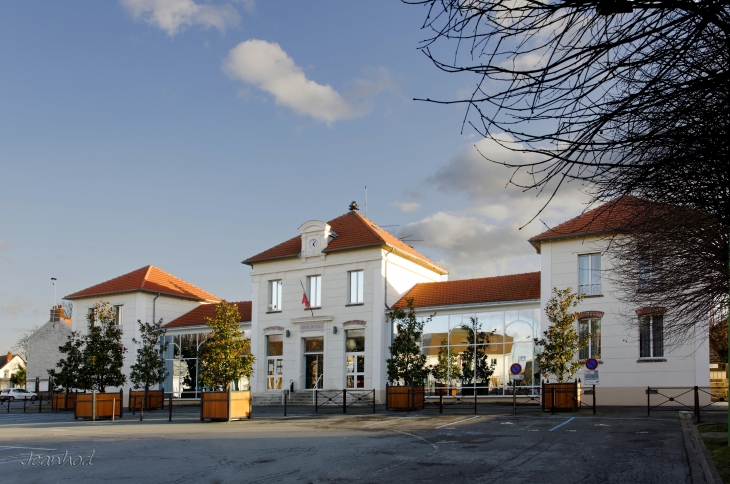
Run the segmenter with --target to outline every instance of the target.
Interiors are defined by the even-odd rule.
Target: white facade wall
[[[387,299],[391,305],[416,283],[441,280],[441,276],[379,247],[330,253],[316,256],[255,263],[253,269],[252,347],[256,356],[256,370],[251,382],[253,392],[265,392],[267,383],[267,334],[285,334],[289,330],[289,337],[284,337],[283,364],[283,388],[288,388],[292,380],[296,391],[304,388],[305,361],[303,338],[320,336],[324,338],[324,357],[323,380],[325,389],[341,389],[346,387],[345,357],[345,321],[365,321],[364,325],[348,328],[365,330],[365,390],[377,389],[377,399],[381,401],[385,386],[385,361],[390,340],[390,325],[386,319],[385,292],[388,287]],[[322,302],[321,309],[305,310],[302,300],[302,283],[306,288],[307,276],[322,275]],[[348,272],[363,269],[363,304],[349,304]],[[269,280],[283,280],[282,311],[268,312]],[[386,279],[386,253],[388,262]]]
[[[634,315],[637,308],[628,308],[616,299],[614,289],[605,274],[611,270],[610,260],[602,255],[602,295],[597,297],[586,297],[580,305],[578,311],[603,311],[604,315],[601,321],[601,357],[598,369],[600,386],[598,398],[601,405],[646,405],[646,387],[676,387],[709,386],[709,347],[706,337],[693,338],[682,345],[671,347],[665,341],[664,358],[640,359],[639,350],[638,315],[630,321],[626,321],[625,315]],[[553,286],[563,290],[568,287],[578,290],[578,256],[583,254],[602,253],[601,243],[597,237],[587,237],[541,243],[541,304],[543,315],[547,301],[551,296]],[[543,331],[547,329],[549,320],[542,318]],[[575,378],[583,376],[580,371]]]
[[[88,330],[87,314],[89,309],[99,302],[107,302],[112,306],[122,305],[122,342],[127,351],[124,360],[123,372],[127,377],[127,381],[124,386],[126,399],[127,390],[131,385],[129,378],[130,368],[136,360],[136,345],[132,342],[133,338],[140,339],[139,330],[137,321],[148,322],[153,322],[153,306],[156,320],[162,319],[164,324],[190,311],[199,306],[202,302],[162,295],[155,300],[156,294],[146,293],[137,291],[135,292],[75,299],[72,321],[72,330],[86,334]],[[107,392],[119,391],[118,387],[107,388]]]

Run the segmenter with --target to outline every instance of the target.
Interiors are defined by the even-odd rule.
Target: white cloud
[[[120,0],[121,4],[136,20],[140,19],[165,31],[172,36],[193,25],[198,25],[208,28],[213,27],[223,32],[227,27],[237,25],[241,18],[236,8],[229,4],[213,5],[196,3],[192,0]],[[252,6],[254,2],[244,2],[244,7]]]
[[[9,315],[15,315],[26,310],[31,307],[32,303],[28,300],[21,297],[19,297],[4,305],[0,308],[4,314]]]
[[[416,248],[436,259],[451,273],[451,278],[480,277],[539,270],[539,258],[527,240],[546,229],[542,222],[551,226],[576,216],[583,210],[588,197],[571,184],[564,186],[537,219],[521,230],[540,210],[548,198],[546,193],[538,197],[535,192],[527,192],[508,184],[512,170],[489,160],[513,163],[524,163],[536,155],[515,152],[505,148],[494,139],[486,138],[472,145],[461,147],[452,159],[424,181],[427,189],[421,191],[435,190],[446,195],[464,195],[465,203],[460,209],[448,212],[440,211],[403,227],[399,233],[412,235],[414,239],[424,239]],[[503,143],[510,143],[510,139],[502,135],[497,138]]]
[[[330,86],[320,84],[307,78],[304,73],[278,44],[257,39],[253,39],[241,43],[231,50],[222,67],[224,72],[230,77],[254,86],[273,95],[277,105],[288,107],[296,112],[330,124],[334,122],[364,115],[369,111],[369,107],[358,100],[370,98],[378,93],[391,88],[392,84],[386,70],[382,68],[374,79],[355,79],[349,96],[343,96]]]
[[[404,212],[414,212],[420,209],[421,205],[416,202],[400,202],[396,201],[391,203],[392,206],[396,207],[400,210]]]
[[[255,8],[255,0],[233,0],[236,2],[242,4],[244,9],[248,12],[250,13],[254,13],[256,9]]]

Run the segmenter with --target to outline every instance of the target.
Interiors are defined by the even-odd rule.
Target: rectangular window
[[[124,306],[118,305],[114,307],[114,312],[115,324],[117,325],[121,325],[122,323],[122,307]]]
[[[282,280],[273,280],[269,282],[269,296],[268,311],[282,311]]]
[[[349,272],[349,303],[351,304],[364,303],[363,285],[364,275],[364,271],[361,270]]]
[[[95,308],[88,308],[87,312],[87,316],[88,328],[95,326],[96,320],[95,312]]]
[[[362,328],[358,330],[346,330],[345,342],[346,348],[346,388],[365,388],[365,357],[364,353],[365,349],[365,332]]]
[[[602,295],[601,280],[601,254],[589,254],[587,255],[579,255],[579,293],[587,295]]]
[[[586,346],[579,351],[579,359],[584,360],[590,358],[601,359],[601,319],[584,319],[579,321],[579,338],[581,343],[586,342]]]
[[[664,357],[663,328],[663,316],[659,315],[647,315],[640,318],[639,334],[640,354],[640,358]]]
[[[321,274],[316,276],[309,276],[307,285],[309,302],[311,307],[315,308],[317,307],[321,307]]]
[[[662,263],[661,259],[657,256],[655,252],[651,250],[641,250],[639,259],[638,284],[637,290],[641,293],[650,292],[660,290]]]

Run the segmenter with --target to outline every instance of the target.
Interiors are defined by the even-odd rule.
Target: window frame
[[[345,388],[350,389],[364,389],[367,372],[366,365],[367,361],[365,353],[367,342],[366,332],[365,332],[364,328],[345,330],[345,336],[344,340],[345,344],[345,359],[344,363],[345,367]],[[348,335],[349,331],[356,332],[362,332],[363,346],[361,350],[357,351],[349,351],[347,347]],[[348,361],[351,357],[353,362],[352,367],[353,371],[349,371],[348,365]],[[360,359],[362,359],[362,371],[357,370],[359,366],[358,364]],[[362,377],[362,385],[358,387],[358,377]],[[349,386],[348,378],[352,376],[352,386]],[[352,337],[360,337],[353,334]]]
[[[364,304],[364,269],[356,269],[358,270],[348,271],[348,305]],[[354,282],[356,290],[355,298],[353,300],[353,278],[355,278]]]
[[[321,294],[322,290],[321,286],[322,282],[322,274],[312,275],[307,277],[307,295],[311,309],[321,308],[321,300],[322,296]]]
[[[644,359],[665,358],[663,314],[644,314],[639,317],[639,359]]]
[[[283,307],[282,303],[283,295],[283,283],[282,279],[268,280],[268,291],[267,312],[281,312]]]
[[[594,253],[578,254],[578,294],[582,294],[586,297],[599,297],[603,295],[602,286],[602,253],[598,252],[592,252]],[[581,275],[583,270],[581,266],[581,260],[585,258],[588,262],[587,274],[588,284],[581,284]],[[597,256],[598,264],[598,269],[594,268],[594,256]],[[598,283],[592,282],[597,274]],[[588,290],[585,289],[587,286]]]
[[[578,320],[578,328],[579,340],[581,343],[587,339],[588,343],[585,347],[579,350],[579,360],[585,360],[589,358],[601,359],[601,349],[602,345],[601,340],[601,330],[602,322],[601,318],[596,318],[586,317]],[[583,327],[584,323],[587,326],[584,331]]]

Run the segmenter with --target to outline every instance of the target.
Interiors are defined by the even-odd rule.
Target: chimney
[[[60,305],[56,306],[53,306],[50,312],[50,321],[53,322],[57,322],[64,318],[64,316],[65,316],[63,307]]]
[[[13,356],[12,352],[8,351],[7,356],[7,360],[5,361],[10,362],[8,361],[12,360]]]

